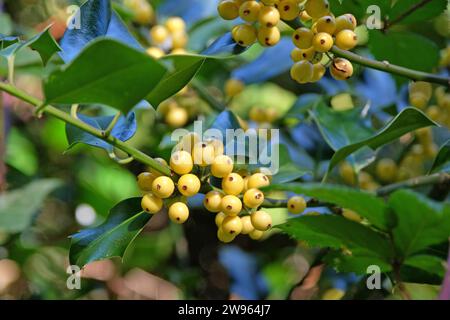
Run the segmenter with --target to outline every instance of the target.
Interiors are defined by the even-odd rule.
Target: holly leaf
[[[94,261],[116,257],[123,257],[128,246],[138,235],[152,216],[142,210],[141,205],[141,198],[131,198],[121,202],[111,209],[109,216],[104,223],[97,227],[83,230],[78,233],[71,236],[71,245],[69,255],[71,265],[76,265],[82,267]]]
[[[450,172],[450,140],[447,140],[441,147],[436,157],[430,170],[430,173],[443,172]]]
[[[202,55],[212,56],[227,55],[238,55],[246,51],[249,47],[243,47],[239,45],[234,41],[232,37],[231,32],[228,32],[214,41],[209,47],[202,52]]]

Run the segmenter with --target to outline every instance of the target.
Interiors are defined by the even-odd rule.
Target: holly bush
[[[221,0],[199,1],[161,0],[1,1],[0,30],[1,81],[0,252],[0,297],[23,298],[111,299],[115,298],[364,299],[450,299],[447,257],[450,231],[450,92],[447,0],[352,1],[332,0]]]

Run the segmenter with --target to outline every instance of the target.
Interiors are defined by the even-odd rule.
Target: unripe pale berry
[[[145,191],[151,191],[153,182],[156,177],[151,173],[149,172],[142,172],[144,173],[140,173],[137,178],[137,183],[140,190]]]
[[[265,231],[271,228],[272,224],[272,218],[267,212],[263,211],[257,211],[251,214],[251,221],[253,226],[256,230]]]
[[[193,161],[191,155],[186,151],[175,151],[177,152],[173,153],[170,159],[170,166],[174,172],[181,175],[186,174],[192,171],[193,167]]]
[[[274,7],[269,6],[265,6],[263,7],[262,7],[259,13],[258,20],[261,25],[268,28],[275,27],[278,23],[280,20],[280,15],[278,10]]]
[[[312,82],[316,82],[320,80],[325,74],[326,73],[326,69],[322,64],[318,63],[315,63],[313,67],[313,73],[312,77],[310,81]]]
[[[254,240],[259,240],[263,237],[264,233],[263,231],[257,230],[256,229],[254,230],[249,233],[249,237]]]
[[[328,52],[332,47],[334,43],[332,36],[330,34],[323,32],[316,34],[313,39],[313,46],[316,51],[324,53],[324,52]]]
[[[149,47],[146,51],[148,55],[154,58],[154,59],[158,59],[164,56],[165,54],[163,50],[157,47]]]
[[[160,198],[164,199],[169,197],[173,194],[175,187],[175,186],[171,178],[164,176],[160,176],[153,181],[152,186],[152,191],[154,195]]]
[[[215,219],[215,223],[218,228],[220,228],[222,224],[223,220],[228,216],[224,213],[222,212],[220,212],[216,214]]]
[[[248,234],[255,230],[251,222],[251,217],[248,215],[241,218],[242,225],[242,229],[241,234],[247,235]]]
[[[215,157],[215,153],[214,148],[212,145],[208,144],[205,142],[199,142],[195,144],[192,152],[192,156],[194,163],[202,167],[204,167],[210,165],[213,161]]]
[[[244,90],[245,84],[241,81],[237,79],[230,79],[226,81],[224,90],[227,97],[234,97],[241,93]]]
[[[183,108],[179,107],[175,107],[175,108],[170,109],[165,118],[165,122],[170,126],[174,128],[179,128],[185,125],[188,121],[189,117],[187,110]]]
[[[218,8],[218,12],[221,17],[225,20],[232,20],[236,19],[239,15],[239,7],[235,1],[231,0],[224,0],[219,3]]]
[[[376,172],[379,179],[385,182],[390,182],[395,180],[398,170],[398,168],[394,160],[388,158],[384,158],[379,160],[376,166]]]
[[[304,198],[299,196],[293,196],[295,197],[291,197],[288,201],[287,208],[288,206],[288,211],[293,214],[298,214],[303,213],[307,206],[307,204]]]
[[[218,191],[209,191],[205,196],[203,203],[206,209],[211,212],[218,212],[221,210],[221,206],[222,196]]]
[[[228,156],[224,155],[220,155],[220,156],[215,157],[213,162],[211,165],[211,171],[212,175],[219,178],[223,178],[230,174],[233,170],[233,160]]]
[[[243,226],[241,220],[241,218],[237,216],[229,216],[225,217],[222,223],[221,228],[225,234],[226,233],[235,236],[241,233]]]
[[[256,174],[251,175],[248,182],[248,185],[247,185],[249,189],[254,189],[252,188],[258,189],[270,185],[270,181],[266,174],[260,173],[254,173]]]
[[[328,15],[322,17],[317,20],[315,24],[317,25],[315,27],[318,33],[323,32],[333,35],[336,29],[336,21],[334,17]]]
[[[227,233],[226,233],[221,229],[223,228],[219,228],[217,232],[217,237],[220,241],[224,243],[228,243],[232,242],[235,238],[237,236]]]
[[[350,78],[353,74],[353,66],[349,60],[342,58],[335,58],[332,63],[330,67],[330,72],[333,77],[337,80],[345,80]]]
[[[241,200],[237,197],[232,195],[227,195],[222,198],[221,205],[222,212],[230,216],[235,216],[239,214],[241,212],[242,208],[242,204]]]
[[[171,17],[166,20],[165,25],[169,32],[172,33],[184,32],[186,28],[186,25],[183,19],[179,17]]]
[[[141,201],[141,205],[143,210],[148,213],[154,214],[159,212],[162,208],[163,207],[163,203],[162,199],[159,198],[152,194],[148,194],[144,195]]]
[[[345,15],[338,16],[336,19],[336,25],[335,34],[336,34],[343,30],[351,30],[353,31],[356,27],[356,18],[351,14],[343,14]]]
[[[358,40],[357,36],[353,31],[349,30],[343,30],[338,33],[337,33],[335,41],[336,46],[344,50],[350,50],[354,48],[357,44]]]
[[[311,47],[314,36],[314,34],[310,29],[303,27],[295,30],[292,37],[294,45],[299,48],[302,49],[307,49]]]
[[[329,13],[329,4],[328,0],[308,0],[305,4],[305,9],[309,16],[310,16],[315,19],[317,19],[326,15]]]
[[[192,174],[187,174],[183,175],[179,178],[177,186],[180,193],[185,196],[190,197],[195,195],[199,192],[201,185],[201,183],[199,179],[196,175]]]
[[[216,157],[220,156],[224,154],[224,146],[222,141],[217,139],[212,139],[206,142],[211,145],[212,145],[214,149],[214,153],[215,157]]]
[[[249,208],[256,208],[260,206],[264,201],[264,193],[257,189],[250,189],[245,192],[243,199],[244,205]]]
[[[174,222],[178,224],[182,224],[188,220],[189,216],[189,209],[185,203],[181,202],[175,202],[169,207],[168,214],[169,218]]]
[[[168,38],[169,37],[169,33],[167,29],[163,26],[159,25],[155,25],[150,31],[151,38],[153,43],[157,45],[163,44]]]
[[[297,1],[293,0],[282,0],[278,5],[278,9],[280,13],[280,16],[282,20],[290,21],[293,20],[298,17],[300,13],[300,9],[298,4]]]
[[[309,61],[303,60],[302,61],[296,62],[291,68],[291,69],[290,73],[292,78],[296,81],[301,84],[304,83],[311,81],[313,73],[313,66]]]
[[[256,30],[253,26],[245,24],[240,24],[242,25],[239,25],[234,28],[232,33],[234,41],[240,45],[241,46],[246,47],[250,46],[255,42],[257,38],[257,34]]]
[[[231,195],[239,195],[242,191],[244,187],[244,183],[243,179],[239,174],[235,173],[230,173],[222,179],[222,189],[226,194]]]
[[[277,44],[280,40],[281,35],[279,29],[276,27],[261,27],[258,29],[257,36],[258,40],[261,45],[266,46],[273,46]]]
[[[255,1],[246,1],[240,6],[239,11],[239,15],[241,19],[247,22],[256,22],[260,13],[261,5],[259,2]]]

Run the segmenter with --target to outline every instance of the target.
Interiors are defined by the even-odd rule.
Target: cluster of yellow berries
[[[329,0],[263,0],[259,1],[233,0],[222,0],[218,6],[218,12],[223,19],[230,20],[240,18],[246,22],[233,27],[232,34],[234,41],[242,46],[249,46],[257,41],[264,46],[274,46],[280,41],[280,32],[277,26],[281,20],[290,21],[298,18],[307,25],[312,27],[301,27],[294,31],[292,39],[296,47],[291,53],[291,57],[294,62],[290,73],[292,78],[299,83],[317,82],[324,76],[326,69],[322,61],[329,61],[331,75],[338,80],[345,80],[353,76],[353,66],[349,60],[342,58],[330,58],[323,54],[329,52],[334,45],[343,50],[351,50],[357,45],[358,39],[354,31],[357,25],[355,17],[351,14],[346,14],[336,17],[330,12]]]
[[[124,0],[124,4],[127,9],[130,10],[133,16],[134,21],[139,24],[146,25],[151,23],[154,19],[155,13],[154,15],[154,10],[150,3],[146,0]]]
[[[422,82],[418,81],[410,84],[409,89],[409,101],[411,105],[425,111],[428,116],[433,120],[444,126],[450,127],[450,93],[447,93],[445,88],[441,86],[436,88],[433,95],[433,88],[431,84],[427,82]],[[431,101],[435,102],[430,104]]]
[[[162,57],[166,54],[185,54],[186,50],[185,49],[189,39],[186,30],[186,25],[183,19],[179,17],[169,17],[164,24],[160,24],[153,26],[150,30],[150,41],[152,46],[147,49],[147,53],[151,56],[157,59]]]

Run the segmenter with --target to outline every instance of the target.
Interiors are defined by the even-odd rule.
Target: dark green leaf
[[[430,170],[430,173],[443,172],[450,172],[450,140],[447,140],[441,147],[436,157]]]
[[[407,190],[400,190],[393,193],[389,200],[389,205],[393,210],[397,220],[397,224],[393,231],[394,242],[400,254],[404,257],[408,257],[412,254],[433,245],[448,241],[450,233],[450,209],[444,207],[439,203],[428,199],[423,195]]]
[[[445,273],[445,261],[438,257],[430,255],[424,255],[420,254],[418,255],[414,255],[407,258],[404,263],[406,265],[424,270],[426,272],[435,274],[441,277],[443,277]]]
[[[418,22],[423,22],[432,18],[435,18],[447,8],[448,0],[433,0],[420,7],[416,9],[397,22],[400,24],[404,24]],[[400,16],[406,13],[412,8],[424,0],[398,0],[392,8],[389,13],[389,20],[391,21],[396,20]]]
[[[93,42],[73,61],[59,70],[51,74],[45,83],[44,89],[46,96],[46,103],[72,104],[83,103],[96,103],[108,105],[127,114],[130,110],[151,92],[161,80],[166,72],[165,68],[159,63],[147,55],[114,40],[106,39],[101,39]]]
[[[294,164],[289,154],[287,147],[281,144],[277,146],[279,146],[279,167],[277,173],[273,175],[271,183],[274,184],[280,184],[289,182],[297,179],[305,175],[308,171],[303,170],[299,168],[296,164]]]
[[[47,196],[54,190],[61,185],[61,181],[54,179],[43,179],[32,182],[21,189],[14,190],[0,195],[0,229],[9,232],[20,232],[29,227],[35,213],[39,210]]]
[[[394,118],[394,119],[375,135],[367,139],[346,146],[338,150],[333,156],[329,164],[328,173],[340,162],[345,159],[350,155],[364,147],[367,147],[373,150],[375,150],[382,146],[395,140],[407,133],[423,127],[433,126],[437,124],[427,117],[427,116],[417,109],[413,108],[406,108]]]
[[[66,123],[66,134],[69,145],[69,149],[78,143],[84,143],[96,147],[102,148],[109,152],[113,152],[113,146],[102,140],[76,127]],[[133,137],[137,128],[135,113],[130,113],[127,117],[121,116],[111,132],[111,136],[115,137],[121,141],[127,141]],[[106,130],[115,116],[90,117],[79,114],[78,116],[80,120],[99,130]]]
[[[335,251],[325,255],[324,262],[335,267],[339,273],[355,273],[361,275],[367,275],[367,268],[370,266],[375,265],[379,267],[381,272],[388,272],[392,269],[391,265],[384,260],[373,256],[366,256],[360,255],[356,256],[343,254],[343,253],[339,251]]]
[[[71,246],[69,256],[71,264],[82,267],[91,262],[114,257],[122,257],[130,243],[142,230],[145,225],[152,216],[147,213],[142,211],[141,204],[141,198],[131,198],[121,202],[111,209],[110,214],[105,222],[101,225],[95,228],[83,230],[72,236]]]
[[[322,96],[318,94],[304,94],[299,96],[295,103],[286,114],[284,118],[296,118],[301,120],[304,119],[308,112],[314,108],[318,105],[323,102]]]
[[[272,185],[267,190],[281,190],[294,192],[298,194],[302,194],[322,201],[334,204],[340,207],[349,209],[356,212],[374,225],[385,230],[389,227],[389,221],[387,213],[387,208],[383,200],[367,192],[361,191],[347,187],[334,185],[310,183],[292,183],[288,184]]]
[[[392,255],[388,239],[380,234],[360,224],[346,219],[340,216],[330,215],[321,215],[319,216],[302,216],[298,218],[291,219],[283,225],[277,226],[283,231],[298,240],[302,240],[306,242],[311,246],[328,247],[339,249],[344,247],[350,250],[355,257],[361,255],[367,257],[373,256],[388,262]]]

